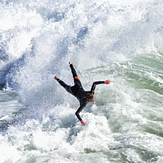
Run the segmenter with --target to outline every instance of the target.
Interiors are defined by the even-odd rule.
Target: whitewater
[[[0,0],[0,163],[104,163],[163,163],[163,11],[163,0],[113,0],[21,0]],[[74,63],[78,75],[85,90],[90,91],[93,81],[103,81],[108,79],[112,81],[108,86],[104,84],[96,86],[94,103],[90,103],[84,108],[80,114],[82,118],[85,122],[86,126],[81,125],[80,121],[76,118],[75,113],[79,106],[78,100],[64,90],[54,78],[55,74],[69,85],[73,85],[73,80],[69,65],[70,62]]]

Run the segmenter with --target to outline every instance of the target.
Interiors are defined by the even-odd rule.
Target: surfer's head
[[[88,102],[94,102],[94,95],[90,93],[87,93],[86,97]]]

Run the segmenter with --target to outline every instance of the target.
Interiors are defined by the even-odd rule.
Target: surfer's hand
[[[53,78],[56,80],[59,78],[56,76]]]
[[[75,65],[71,62],[69,62],[70,66],[72,63],[73,67]]]
[[[82,125],[86,125],[86,124],[82,119],[81,121]]]
[[[106,80],[105,83],[106,84],[110,84],[111,81],[110,80]]]

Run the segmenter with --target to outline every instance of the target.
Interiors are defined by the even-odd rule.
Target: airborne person
[[[76,72],[74,68],[74,64],[70,62],[69,62],[72,74],[73,74],[74,82],[74,86],[70,86],[66,84],[56,76],[53,78],[56,79],[59,83],[60,85],[64,87],[67,91],[68,92],[75,96],[79,101],[80,105],[80,106],[76,112],[75,114],[79,120],[80,120],[83,125],[86,125],[84,121],[81,118],[79,114],[82,110],[87,104],[89,102],[94,102],[94,94],[96,85],[101,84],[110,84],[111,81],[108,80],[104,81],[97,81],[93,83],[90,91],[85,91],[83,88],[79,78],[78,77]]]

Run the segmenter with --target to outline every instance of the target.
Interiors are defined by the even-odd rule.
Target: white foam
[[[142,84],[141,80],[133,78],[134,74],[137,78],[143,78],[145,73],[147,73],[146,78],[162,84],[162,80],[159,74],[160,71],[149,73],[145,71],[144,67],[140,65],[140,71],[136,70],[133,57],[137,56],[141,60],[143,54],[149,53],[155,55],[162,49],[161,45],[162,39],[162,1],[147,0],[145,1],[108,1],[102,0],[77,2],[73,0],[69,1],[31,1],[29,0],[25,2],[19,1],[6,4],[0,4],[1,21],[0,28],[2,35],[2,42],[5,50],[3,55],[8,56],[7,61],[3,61],[3,65],[12,63],[10,67],[2,74],[3,82],[6,81],[6,90],[15,90],[19,96],[21,104],[16,100],[16,102],[7,101],[1,104],[0,121],[5,121],[10,122],[15,118],[13,113],[18,112],[21,105],[25,108],[16,123],[8,125],[4,131],[0,135],[0,157],[3,162],[83,162],[129,162],[140,162],[143,160],[151,161],[139,152],[142,151],[148,156],[148,152],[152,153],[156,160],[161,160],[162,150],[161,142],[162,138],[158,135],[162,135],[161,113],[162,107],[162,96],[157,92],[134,87],[134,80]],[[96,86],[95,103],[92,105],[90,104],[82,110],[81,115],[87,126],[82,126],[76,117],[75,113],[79,106],[78,101],[64,90],[54,78],[55,74],[69,85],[73,85],[73,81],[68,62],[70,61],[74,63],[85,90],[90,90],[93,81],[110,79],[113,82],[109,85],[100,85]]]

